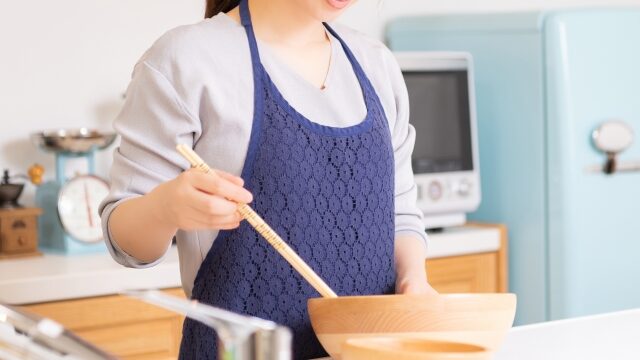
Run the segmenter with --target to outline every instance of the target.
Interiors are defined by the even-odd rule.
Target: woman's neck
[[[300,6],[298,1],[286,0],[250,0],[249,3],[253,26],[257,35],[264,42],[294,47],[301,47],[311,43],[326,42],[328,39],[323,23],[312,16]],[[239,10],[237,8],[228,14],[234,17],[239,16],[239,14],[233,14]]]

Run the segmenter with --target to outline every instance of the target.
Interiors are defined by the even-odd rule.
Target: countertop
[[[112,260],[108,253],[67,256],[46,254],[40,257],[11,260],[0,260],[0,301],[9,304],[26,304],[114,294],[126,289],[172,288],[181,286],[177,251],[174,246],[169,252],[163,262],[149,269],[132,269],[123,267]],[[448,229],[440,233],[430,234],[428,258],[436,258],[496,251],[500,246],[500,231],[496,228],[488,228],[466,226]]]
[[[566,360],[570,359],[593,360],[611,359],[620,360],[640,359],[640,348],[637,343],[640,338],[640,309],[626,311],[523,326],[514,328],[509,332],[502,348],[496,355],[494,360]]]
[[[181,286],[179,270],[177,249],[172,246],[163,262],[151,268],[143,269],[125,268],[114,261],[108,253],[68,256],[47,254],[43,256],[31,258],[0,261],[0,301],[9,304],[26,304],[69,299],[116,294],[126,289],[133,289],[172,288]]]
[[[636,360],[640,359],[640,348],[637,344],[640,332],[640,309],[625,311],[542,323],[524,326],[515,327],[510,330],[502,347],[492,360]],[[315,360],[332,360],[327,357]]]

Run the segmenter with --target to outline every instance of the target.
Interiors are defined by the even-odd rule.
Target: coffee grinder
[[[19,204],[18,200],[23,190],[25,184],[18,179],[24,180],[27,177],[23,175],[10,175],[9,170],[5,169],[0,184],[0,259],[7,258],[13,258],[34,256],[41,255],[38,251],[38,242],[37,219],[42,212],[40,208],[26,208]]]

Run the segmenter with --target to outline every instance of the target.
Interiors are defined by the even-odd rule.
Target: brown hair
[[[205,18],[210,18],[221,12],[228,12],[240,4],[240,0],[206,0]]]

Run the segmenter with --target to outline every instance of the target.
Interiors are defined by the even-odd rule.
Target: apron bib
[[[249,147],[242,174],[246,186],[254,195],[253,207],[274,229],[327,283],[339,296],[393,293],[395,281],[394,248],[394,160],[389,127],[383,108],[375,91],[360,65],[342,39],[325,23],[327,30],[339,40],[353,68],[361,87],[367,110],[366,118],[359,124],[344,128],[330,127],[311,122],[289,105],[270,78],[261,63],[247,2],[240,3],[241,24],[245,27],[251,52],[254,83],[254,114]],[[220,232],[202,264],[195,279],[192,299],[242,314],[268,319],[291,328],[293,332],[294,358],[305,359],[326,356],[311,327],[306,307],[307,299],[320,296],[245,220],[237,229]],[[184,360],[217,358],[217,341],[213,330],[196,321],[185,319],[180,356]]]

